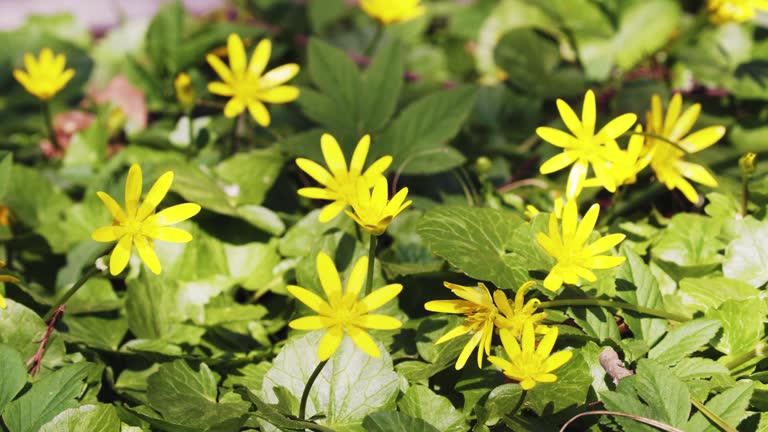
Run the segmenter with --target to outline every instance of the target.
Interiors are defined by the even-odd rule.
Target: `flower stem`
[[[370,233],[369,238],[369,243],[368,264],[366,282],[364,290],[364,296],[367,296],[371,292],[372,288],[374,268],[375,259],[375,255],[378,237]]]
[[[55,149],[59,150],[63,150],[56,136],[55,131],[53,125],[53,120],[51,111],[50,102],[46,100],[42,102],[42,110],[47,131],[50,140]]]
[[[542,302],[539,306],[541,308],[553,308],[575,306],[597,306],[628,310],[655,317],[666,319],[679,322],[685,322],[691,319],[682,315],[637,305],[610,300],[596,299],[572,299],[570,300],[558,300]]]
[[[87,272],[64,294],[48,312],[42,320],[47,321],[54,316],[59,308],[65,304],[90,278],[102,271],[95,265]]]
[[[510,415],[515,416],[513,415],[517,415],[518,412],[522,407],[524,403],[525,399],[527,395],[527,390],[523,389],[520,395],[520,397],[514,408],[510,411]]]
[[[299,420],[305,420],[306,406],[311,388],[317,378],[325,366],[328,362],[328,359],[320,362],[310,376],[306,384],[301,398],[299,412]]]
[[[186,114],[189,121],[188,122],[189,145],[187,151],[187,155],[189,159],[195,154],[196,148],[194,129],[193,120],[190,109]]]

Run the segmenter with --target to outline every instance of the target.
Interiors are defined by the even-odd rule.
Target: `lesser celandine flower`
[[[739,23],[753,20],[757,10],[768,11],[768,0],[708,0],[707,4],[707,8],[710,13],[711,20],[716,24],[722,24],[730,22],[737,22]]]
[[[727,130],[724,126],[710,126],[692,133],[688,134],[696,121],[701,110],[701,104],[694,104],[681,113],[682,109],[682,97],[677,92],[671,100],[664,117],[660,96],[656,95],[652,96],[651,111],[647,113],[647,132],[660,136],[671,142],[677,143],[677,146],[656,138],[648,137],[646,144],[652,153],[650,165],[660,182],[664,183],[669,190],[676,189],[680,190],[688,200],[695,204],[698,200],[698,193],[687,179],[711,187],[716,187],[719,183],[703,166],[683,160],[685,152],[695,153],[711,146],[721,139]]]
[[[383,234],[388,226],[401,212],[412,204],[411,200],[405,201],[408,191],[407,187],[400,190],[389,201],[388,196],[388,183],[386,177],[382,177],[377,180],[372,190],[368,188],[364,180],[358,180],[356,193],[351,201],[353,211],[345,210],[346,214],[357,222],[359,226],[371,234],[377,236]]]
[[[299,89],[293,86],[283,85],[298,74],[300,69],[299,65],[292,63],[283,65],[264,73],[271,53],[271,41],[267,39],[261,40],[256,47],[251,58],[248,63],[243,42],[237,34],[230,34],[228,38],[227,50],[229,58],[229,67],[218,57],[212,54],[207,55],[206,59],[217,73],[223,82],[213,82],[208,84],[208,90],[214,94],[231,98],[225,106],[224,111],[225,116],[231,118],[235,117],[247,109],[259,125],[266,128],[270,123],[270,115],[263,102],[278,104],[290,102],[296,100],[299,95]]]
[[[174,82],[174,85],[177,99],[179,103],[186,112],[193,108],[195,101],[195,95],[190,76],[184,72],[179,73]]]
[[[500,334],[503,348],[510,360],[490,355],[489,361],[501,369],[506,376],[513,380],[518,381],[523,390],[530,390],[538,383],[548,383],[555,382],[558,378],[552,372],[566,363],[574,354],[570,351],[560,351],[550,356],[558,335],[557,327],[550,328],[536,347],[534,328],[532,322],[526,322],[522,331],[521,344],[509,329],[501,329]]]
[[[626,150],[621,150],[614,140],[607,144],[612,155],[612,160],[608,164],[609,175],[612,176],[617,187],[624,185],[634,184],[637,180],[637,175],[650,164],[653,154],[653,150],[646,148],[645,143],[646,137],[642,134],[643,130],[641,125],[637,125],[633,134],[629,140],[628,146]],[[585,180],[584,187],[598,187],[602,186],[599,179],[593,178]]]
[[[31,54],[27,52],[24,56],[24,63],[26,70],[14,69],[13,74],[17,81],[31,94],[43,101],[47,101],[57,94],[72,78],[75,74],[74,69],[65,69],[66,62],[66,58],[64,54],[54,55],[53,51],[49,48],[44,48],[37,59]]]
[[[349,167],[338,143],[332,135],[326,133],[321,136],[321,149],[328,169],[325,168],[313,161],[303,158],[296,159],[297,165],[305,172],[325,188],[307,187],[299,189],[298,194],[302,196],[315,199],[328,200],[333,202],[324,207],[319,216],[319,220],[324,223],[329,221],[339,214],[352,200],[357,191],[357,185],[358,179],[362,179],[366,187],[370,188],[383,176],[383,172],[389,167],[392,161],[392,156],[384,156],[378,159],[363,172],[363,169],[370,145],[370,136],[366,135],[361,138],[354,151]]]
[[[354,266],[346,285],[346,290],[342,290],[341,280],[335,264],[327,254],[320,252],[317,257],[316,265],[322,288],[328,300],[327,302],[312,292],[299,286],[289,285],[286,289],[296,298],[318,314],[296,319],[288,323],[291,328],[299,330],[310,330],[327,329],[319,344],[318,356],[320,361],[328,360],[338,348],[345,334],[349,335],[357,346],[367,354],[373,357],[380,357],[380,350],[365,329],[392,330],[400,328],[402,324],[399,320],[386,315],[369,313],[393,299],[402,291],[402,284],[390,284],[378,289],[361,299],[358,298],[364,283],[369,262],[367,257],[361,257]]]
[[[173,242],[188,242],[193,238],[187,231],[167,226],[186,220],[197,214],[201,208],[198,204],[186,203],[176,205],[155,213],[156,208],[168,192],[173,180],[173,172],[169,171],[163,174],[152,186],[143,202],[139,205],[142,192],[142,173],[139,164],[134,164],[129,168],[125,189],[125,210],[111,196],[104,192],[96,192],[114,218],[113,225],[97,228],[91,236],[94,241],[105,242],[118,241],[110,257],[109,267],[111,275],[116,275],[123,271],[129,261],[134,244],[140,257],[153,273],[157,274],[161,273],[161,265],[153,247],[153,240]]]
[[[5,282],[9,282],[14,283],[19,281],[18,279],[12,276],[8,275],[0,275],[0,282],[4,283]],[[6,309],[7,305],[4,297],[1,293],[0,296],[0,309]],[[3,268],[5,266],[5,262],[1,261],[0,262],[0,268]]]
[[[525,291],[536,283],[532,281],[529,281],[520,286],[515,296],[514,303],[510,303],[504,291],[502,290],[496,290],[493,295],[494,300],[497,307],[501,313],[496,315],[495,324],[499,329],[506,329],[516,338],[520,339],[525,323],[532,323],[537,333],[545,334],[548,330],[547,326],[540,324],[548,315],[544,312],[537,312],[537,308],[540,303],[538,299],[531,299],[526,303],[524,297]]]
[[[494,321],[499,313],[486,286],[482,282],[475,287],[462,286],[445,281],[443,285],[463,300],[438,300],[430,301],[425,304],[425,309],[434,312],[461,314],[466,316],[465,322],[454,328],[437,340],[434,344],[439,344],[468,333],[474,333],[467,343],[458,358],[455,366],[457,370],[463,368],[473,350],[478,346],[477,359],[478,367],[482,367],[483,353],[489,355],[494,329]]]
[[[420,4],[420,0],[360,0],[360,6],[363,11],[371,17],[385,25],[406,21],[415,18],[424,14],[425,8]]]
[[[624,261],[626,257],[617,257],[599,254],[608,250],[615,246],[626,237],[622,234],[610,234],[597,240],[590,244],[586,244],[596,224],[600,208],[598,204],[593,204],[585,215],[582,221],[578,222],[578,210],[575,201],[569,200],[565,206],[561,225],[554,214],[550,214],[548,234],[537,233],[537,241],[547,253],[558,260],[544,280],[543,286],[552,291],[559,289],[563,283],[576,284],[581,277],[593,283],[597,279],[591,269],[605,269],[617,266]]]
[[[560,170],[572,165],[566,189],[566,195],[569,199],[578,196],[588,172],[590,164],[601,185],[611,192],[616,191],[616,184],[609,172],[609,164],[611,155],[605,144],[615,139],[630,129],[637,119],[636,114],[624,114],[612,120],[596,133],[596,106],[594,93],[590,89],[586,94],[583,104],[581,121],[573,110],[565,101],[558,99],[557,106],[562,119],[571,134],[549,127],[538,127],[536,132],[540,138],[558,147],[563,148],[563,152],[546,161],[540,168],[541,174],[549,174]]]

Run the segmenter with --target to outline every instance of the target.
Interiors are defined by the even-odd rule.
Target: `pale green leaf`
[[[711,398],[705,405],[711,411],[728,424],[735,428],[747,416],[747,412],[754,389],[753,382],[746,380],[742,380],[734,386]],[[712,432],[717,432],[722,429],[713,424],[700,412],[692,416],[685,429],[693,431]]]
[[[113,405],[99,404],[97,405],[85,405],[75,408],[71,408],[61,412],[55,417],[41,428],[39,432],[78,432],[82,431],[95,432],[121,432],[121,422]]]
[[[414,385],[409,388],[398,402],[399,411],[411,417],[422,419],[439,430],[445,432],[459,432],[466,431],[469,427],[463,414],[454,407],[449,399],[436,394],[427,387],[419,385]]]
[[[716,334],[721,327],[720,321],[714,320],[696,319],[682,324],[672,330],[655,346],[650,351],[648,357],[663,365],[670,366],[678,362],[688,355],[698,350],[707,344]]]

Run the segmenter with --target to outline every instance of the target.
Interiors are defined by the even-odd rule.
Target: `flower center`
[[[254,98],[263,90],[259,82],[258,78],[251,77],[247,75],[236,80],[232,83],[232,87],[234,92],[236,96],[243,98]]]
[[[518,368],[519,374],[523,377],[533,377],[542,373],[545,373],[542,359],[534,352],[523,352],[511,362]]]
[[[133,235],[140,234],[142,231],[143,224],[139,221],[135,219],[129,219],[122,225],[125,230],[126,234]]]

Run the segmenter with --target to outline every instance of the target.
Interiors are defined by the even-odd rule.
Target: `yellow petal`
[[[140,235],[136,235],[134,238],[134,243],[140,258],[149,268],[154,274],[160,274],[161,270],[161,265],[157,256],[153,248],[144,236]]]
[[[367,157],[370,146],[370,135],[366,134],[360,139],[355,148],[352,158],[350,162],[349,171],[352,174],[361,175],[365,161]]]
[[[324,316],[309,316],[296,319],[289,322],[289,327],[293,329],[300,330],[317,330],[330,327],[335,324],[335,320]]]
[[[132,236],[126,235],[120,239],[110,255],[110,260],[109,264],[110,272],[113,276],[122,272],[126,267],[131,255],[132,240]]]
[[[575,234],[578,221],[578,212],[577,205],[575,200],[568,200],[565,206],[563,215],[562,220],[562,235],[564,239],[568,240],[572,239]]]
[[[303,158],[297,158],[296,163],[299,167],[301,169],[319,183],[325,186],[327,186],[329,182],[333,178],[331,174],[323,167],[317,163],[311,160]]]
[[[298,286],[293,285],[289,285],[285,288],[298,300],[314,311],[322,315],[332,315],[332,310],[329,304],[316,294],[308,290]]]
[[[208,91],[213,94],[227,97],[232,96],[236,93],[230,85],[220,82],[212,82],[208,84]]]
[[[253,52],[248,68],[249,73],[255,76],[261,76],[267,66],[271,53],[272,45],[270,39],[262,39],[257,45]]]
[[[610,249],[618,244],[625,239],[626,236],[623,234],[610,234],[599,239],[592,243],[584,249],[585,253],[593,255],[601,253]]]
[[[458,370],[462,369],[466,363],[470,355],[475,348],[480,342],[482,335],[481,333],[475,333],[469,340],[460,354],[455,365],[455,369]]]
[[[300,91],[297,87],[291,86],[278,86],[259,93],[258,98],[265,102],[278,104],[290,102],[295,100],[299,97]]]
[[[193,238],[189,232],[181,229],[170,227],[157,227],[146,231],[142,233],[154,239],[162,241],[178,243],[185,243],[191,241]]]
[[[245,104],[241,99],[237,97],[232,97],[226,104],[224,108],[224,113],[225,117],[230,118],[234,118],[245,110]]]
[[[372,311],[380,307],[393,299],[402,291],[403,287],[401,284],[389,284],[372,292],[362,299],[358,304],[359,311],[367,312]]]
[[[7,308],[7,304],[5,299],[1,294],[0,297],[0,309],[5,309]]]
[[[269,88],[278,86],[288,81],[297,75],[300,69],[299,65],[294,63],[293,63],[280,66],[266,73],[260,80],[260,85],[264,88]]]
[[[543,366],[544,370],[550,372],[560,367],[566,363],[573,355],[573,351],[560,351],[545,359]]]
[[[510,359],[517,357],[521,354],[521,349],[519,344],[516,338],[512,332],[508,329],[501,329],[499,334],[502,344],[502,346]]]
[[[358,260],[354,266],[347,282],[346,289],[344,295],[345,298],[351,303],[356,301],[366,281],[366,274],[369,262],[368,257],[364,256]],[[368,287],[369,290],[372,287]]]
[[[678,161],[675,165],[676,167],[682,175],[698,183],[712,187],[717,187],[718,183],[714,176],[702,166],[696,164],[683,161]]]
[[[623,263],[627,259],[622,256],[612,256],[598,255],[590,258],[585,264],[590,268],[595,269],[606,269],[615,267]]]
[[[609,140],[617,138],[629,130],[637,121],[637,115],[629,113],[628,114],[624,114],[612,120],[601,129],[595,137],[593,141],[595,145],[601,144]]]
[[[497,307],[502,313],[508,317],[512,317],[514,314],[514,312],[510,305],[510,304],[505,292],[502,290],[496,290],[493,294],[494,301]]]
[[[198,214],[201,209],[200,205],[193,203],[184,203],[169,207],[146,219],[146,223],[153,223],[162,226],[171,225],[186,220]]]
[[[571,132],[574,136],[579,137],[581,136],[583,131],[581,123],[576,114],[573,110],[566,102],[561,99],[557,99],[556,104],[561,117],[564,122],[566,126]]]
[[[236,77],[240,77],[244,76],[246,69],[246,55],[243,43],[239,35],[233,33],[228,36],[227,49],[230,67],[234,76]]]
[[[330,327],[326,333],[324,334],[319,343],[318,354],[319,360],[322,361],[328,360],[335,352],[340,344],[344,335],[342,328],[338,325]]]
[[[331,200],[335,201],[338,197],[338,193],[333,192],[327,189],[320,188],[314,187],[305,187],[301,188],[297,191],[298,195],[312,199]]]
[[[121,237],[124,231],[122,228],[114,226],[105,226],[96,229],[92,232],[91,237],[94,241],[103,242],[111,242],[116,240]]]
[[[347,332],[357,346],[363,351],[370,356],[376,358],[380,357],[380,351],[374,340],[373,340],[369,334],[362,329],[354,326],[348,326]]]
[[[596,109],[595,96],[593,90],[588,90],[585,95],[582,108],[582,129],[585,136],[590,136],[594,135],[596,119]]]
[[[216,72],[222,80],[226,83],[232,83],[234,80],[232,73],[229,69],[220,58],[211,54],[206,55],[206,59],[209,64]]]
[[[373,185],[378,177],[382,175],[388,169],[394,159],[390,156],[383,156],[375,161],[375,162],[368,167],[363,174],[363,176],[370,187]]]
[[[546,277],[543,282],[543,286],[547,289],[551,291],[556,291],[561,288],[564,281],[560,274],[553,268]]]
[[[534,378],[536,382],[545,383],[550,383],[558,381],[556,375],[548,373],[544,373],[546,374],[537,374]]]
[[[587,241],[595,226],[598,218],[600,208],[598,204],[593,204],[584,216],[578,226],[577,230],[573,239],[573,243],[576,245],[581,246]]]
[[[166,195],[173,181],[173,171],[168,171],[163,174],[152,186],[145,199],[137,211],[136,218],[139,220],[143,220],[153,212]]]
[[[392,330],[400,328],[403,324],[398,320],[389,316],[381,314],[368,314],[362,316],[355,320],[354,324],[360,327],[372,329],[385,330]]]
[[[134,163],[130,168],[127,176],[125,190],[125,205],[127,217],[132,217],[136,215],[138,204],[142,191],[142,172],[140,166]]]
[[[331,135],[326,133],[321,136],[321,150],[327,165],[331,173],[336,177],[347,174],[347,164],[343,153],[336,139]]]
[[[697,103],[687,109],[682,115],[669,133],[668,138],[672,141],[677,141],[688,133],[696,121],[701,111],[701,105]]]
[[[577,198],[583,188],[583,184],[587,174],[588,166],[580,161],[574,163],[570,171],[566,187],[566,196],[570,199]]]
[[[578,159],[578,153],[574,151],[567,150],[554,156],[545,162],[540,168],[540,172],[543,174],[549,174],[560,170],[570,165]]]
[[[712,126],[700,130],[684,138],[679,144],[684,149],[690,153],[694,153],[709,147],[719,141],[724,135],[726,131],[726,128],[722,126]]]
[[[113,218],[119,222],[124,222],[127,218],[126,214],[116,201],[109,195],[107,193],[99,191],[97,195],[105,205],[109,211]]]
[[[541,340],[538,345],[536,349],[535,353],[543,358],[548,357],[551,352],[553,348],[557,338],[558,334],[558,327],[553,327]]]
[[[338,271],[332,259],[325,252],[321,252],[317,255],[316,262],[316,267],[323,291],[325,292],[331,306],[334,307],[339,304],[342,294],[342,287]]]
[[[519,382],[522,389],[527,391],[528,390],[532,389],[536,384],[535,380],[534,380],[530,378],[526,378]]]
[[[247,105],[248,110],[252,117],[260,126],[264,127],[268,127],[271,121],[270,115],[265,105],[261,102],[257,100],[250,100]]]
[[[346,201],[339,200],[327,205],[322,209],[318,219],[321,223],[326,223],[330,221],[336,217],[347,205]]]
[[[536,134],[542,139],[557,147],[566,148],[571,147],[577,140],[575,137],[563,131],[549,127],[538,127],[536,130]]]
[[[682,105],[682,98],[679,93],[675,93],[672,98],[667,109],[667,113],[664,122],[663,136],[669,136],[677,121],[679,117],[681,111]]]
[[[529,321],[524,324],[522,333],[521,342],[521,351],[524,353],[534,353],[536,340],[535,339],[535,335],[532,323],[531,324]]]
[[[671,182],[675,188],[679,189],[688,200],[693,204],[697,204],[699,200],[699,195],[691,184],[681,176],[677,175],[673,182]],[[668,188],[673,189],[670,187],[668,183]]]
[[[434,300],[432,301],[428,301],[424,306],[426,310],[434,312],[445,313],[463,314],[468,307],[473,307],[472,304],[464,300]],[[497,292],[501,292],[498,289]]]
[[[435,346],[441,344],[447,341],[465,334],[473,330],[473,326],[462,324],[452,329],[443,335],[435,342]]]

